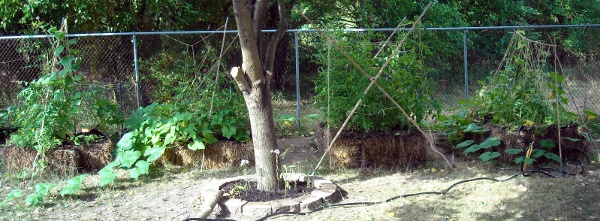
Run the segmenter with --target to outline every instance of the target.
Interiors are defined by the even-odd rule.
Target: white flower
[[[240,168],[241,167],[247,165],[251,164],[250,163],[249,161],[244,159],[245,160],[241,160]]]
[[[281,154],[280,153],[279,149],[278,149],[271,150],[271,153],[273,153],[277,155]]]

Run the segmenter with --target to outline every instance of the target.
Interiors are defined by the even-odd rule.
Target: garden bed
[[[103,139],[102,141],[79,145],[64,145],[56,147],[48,151],[43,159],[46,163],[46,171],[59,175],[72,174],[82,171],[96,171],[101,169],[107,164],[113,160],[112,153],[114,146],[110,139]],[[32,168],[34,160],[36,159],[37,151],[30,148],[23,149],[13,145],[9,145],[4,148],[4,167],[7,172],[18,172],[28,168]]]
[[[242,160],[248,160],[252,166],[254,163],[254,155],[253,144],[251,141],[243,143],[236,141],[223,140],[215,143],[207,145],[204,150],[191,150],[184,146],[180,146],[166,149],[163,155],[157,159],[155,163],[163,165],[167,164],[181,166],[203,166],[204,169],[210,169],[230,167],[239,165]]]
[[[395,167],[402,168],[413,167],[421,165],[426,162],[426,155],[427,141],[422,135],[415,131],[399,130],[393,130],[388,132],[374,131],[370,132],[354,131],[343,131],[329,152],[330,164],[331,169],[364,167],[379,168],[377,167],[391,168]],[[328,131],[323,125],[319,125],[315,134],[318,150],[326,150],[328,146],[328,135],[332,138],[337,130]]]
[[[489,125],[484,127],[490,129],[489,131],[481,134],[471,133],[465,134],[465,140],[473,140],[478,144],[491,137],[496,137],[501,141],[500,145],[492,147],[488,150],[500,153],[500,156],[493,160],[503,163],[514,163],[516,158],[522,157],[522,154],[510,154],[505,151],[509,149],[525,149],[533,141],[533,149],[544,149],[559,156],[558,140],[559,142],[558,129],[556,125],[549,126],[545,128],[537,128],[521,129],[520,133],[522,138],[526,142],[522,142],[519,138],[518,131],[511,130],[508,126]],[[581,128],[576,124],[569,125],[560,127],[560,136],[562,141],[561,146],[563,159],[577,159],[589,163],[589,157],[592,152],[592,144],[585,137],[581,135]],[[438,146],[454,147],[444,136],[436,142],[443,142]],[[542,147],[543,140],[553,142],[556,147],[548,148]],[[455,153],[461,156],[464,149],[457,149]],[[473,158],[479,154],[472,154]]]

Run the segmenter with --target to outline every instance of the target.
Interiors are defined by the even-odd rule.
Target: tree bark
[[[235,66],[231,71],[231,75],[236,81],[243,94],[248,111],[251,125],[252,138],[254,147],[258,190],[273,191],[282,188],[278,183],[278,167],[276,159],[277,142],[275,134],[272,105],[271,100],[270,82],[272,75],[273,59],[266,59],[264,63],[261,59],[259,48],[260,30],[267,5],[267,0],[261,1],[256,1],[252,8],[248,3],[248,0],[233,0],[233,8],[238,30],[242,56],[242,64],[241,69]],[[268,50],[266,51],[275,50],[275,47],[270,45],[277,45],[279,38],[275,37],[270,39]],[[280,7],[284,7],[283,0],[279,1]]]

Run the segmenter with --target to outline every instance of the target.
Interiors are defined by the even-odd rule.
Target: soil
[[[276,191],[262,191],[258,190],[257,186],[257,182],[253,181],[247,181],[241,180],[239,181],[231,182],[227,183],[222,187],[220,189],[229,194],[230,197],[252,202],[265,202],[282,199],[295,198],[301,196],[313,190],[315,188],[307,186],[307,182],[290,182],[284,189]],[[245,190],[238,188],[248,188]]]
[[[516,178],[506,182],[481,181],[462,183],[443,195],[429,195],[397,198],[388,202],[370,206],[330,207],[320,211],[303,215],[277,215],[266,220],[542,220],[600,220],[600,166],[596,161],[586,165],[586,173],[582,176],[565,176],[556,179],[540,175]],[[70,197],[61,197],[59,193],[60,187],[54,189],[39,208],[25,206],[24,198],[34,191],[32,182],[16,180],[14,174],[0,173],[0,200],[4,200],[11,191],[17,189],[23,190],[23,197],[7,203],[6,207],[0,209],[0,220],[181,220],[197,217],[203,201],[200,197],[203,186],[218,180],[243,175],[243,168],[233,167],[226,169],[202,170],[197,167],[164,167],[139,180],[128,179],[129,171],[120,171],[116,183],[107,187],[98,187],[98,175],[91,175],[85,178],[83,190]],[[497,166],[456,157],[457,168],[453,170],[444,169],[445,162],[430,152],[428,163],[419,168],[408,170],[357,169],[321,170],[317,174],[331,180],[348,193],[341,203],[351,203],[384,201],[398,195],[429,191],[441,191],[460,181],[480,177],[506,178],[517,173],[516,165]],[[288,172],[300,172],[309,173],[322,155],[313,148],[313,137],[293,137],[279,140],[279,147],[285,154],[281,163],[286,166]],[[64,179],[46,181],[64,184]],[[216,218],[215,212],[208,218]],[[0,145],[0,155],[3,149]]]

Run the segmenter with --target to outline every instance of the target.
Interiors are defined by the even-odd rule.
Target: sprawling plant
[[[205,148],[205,144],[211,144],[217,142],[217,138],[234,139],[238,141],[248,141],[250,136],[243,120],[239,120],[235,114],[228,110],[223,110],[211,116],[204,112],[188,112],[188,105],[159,104],[154,103],[146,107],[139,109],[132,114],[125,124],[129,132],[124,135],[117,144],[115,152],[115,160],[99,171],[101,177],[100,184],[102,186],[113,182],[116,176],[114,169],[119,168],[131,169],[129,174],[133,178],[137,178],[141,175],[149,173],[150,164],[164,153],[166,149],[178,146],[185,146],[192,150],[200,150]]]

